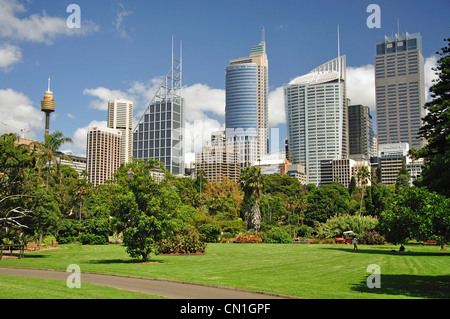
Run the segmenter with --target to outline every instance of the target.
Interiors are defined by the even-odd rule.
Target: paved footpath
[[[293,297],[230,288],[199,284],[170,280],[140,277],[136,277],[117,275],[98,274],[81,272],[81,282],[104,286],[155,295],[173,299],[289,299]],[[64,271],[48,270],[29,268],[0,267],[0,275],[31,277],[62,280],[66,281],[70,273]]]

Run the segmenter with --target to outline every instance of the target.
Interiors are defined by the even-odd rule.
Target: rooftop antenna
[[[397,35],[400,36],[400,34],[399,27],[400,29],[399,24],[399,17],[397,20],[397,32],[398,30]]]
[[[262,42],[265,42],[265,27],[263,27],[262,32]]]
[[[48,88],[47,92],[50,92],[50,83],[51,79],[49,77],[48,80]]]

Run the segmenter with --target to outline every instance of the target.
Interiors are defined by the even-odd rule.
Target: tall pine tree
[[[437,52],[441,57],[438,61],[438,66],[435,70],[438,78],[430,89],[432,100],[424,105],[427,110],[427,114],[423,119],[423,124],[418,135],[427,141],[427,145],[416,152],[415,156],[425,158],[425,165],[422,172],[422,178],[419,179],[416,184],[427,187],[431,191],[450,197],[450,159],[450,38],[444,39],[447,43],[447,47],[442,47],[441,52]]]

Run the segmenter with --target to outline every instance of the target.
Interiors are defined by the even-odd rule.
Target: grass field
[[[413,252],[400,254],[391,251],[399,248],[394,246],[360,246],[359,252],[353,252],[353,247],[349,245],[277,244],[208,244],[206,255],[186,256],[152,256],[151,260],[156,263],[142,264],[131,258],[125,253],[125,247],[119,245],[97,246],[62,245],[60,249],[29,253],[21,260],[0,260],[0,266],[30,267],[48,269],[66,270],[69,264],[78,264],[82,271],[88,272],[164,278],[262,291],[306,298],[334,299],[413,298],[450,298],[450,252],[439,252],[439,247],[414,245],[405,247]],[[372,264],[378,264],[381,270],[381,288],[368,289],[366,282],[368,276],[367,267]]]

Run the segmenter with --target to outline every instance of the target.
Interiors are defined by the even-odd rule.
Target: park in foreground
[[[46,269],[66,270],[68,265],[75,264],[80,266],[81,271],[99,273],[160,278],[231,287],[313,299],[390,299],[431,298],[446,299],[450,298],[450,252],[441,252],[437,246],[406,245],[406,253],[393,252],[399,247],[386,245],[380,246],[361,245],[358,252],[353,251],[352,245],[321,244],[208,244],[206,254],[202,255],[180,256],[152,255],[149,263],[142,263],[138,260],[130,258],[123,245],[88,246],[76,245],[63,245],[58,249],[27,253],[24,259],[8,259],[0,261],[0,266],[27,267]],[[378,265],[380,272],[380,288],[368,288],[367,281],[372,274],[369,265]],[[60,282],[61,287],[66,287],[66,282]],[[0,298],[6,298],[0,291]],[[30,297],[35,293],[30,289]],[[45,295],[45,290],[39,292]]]

